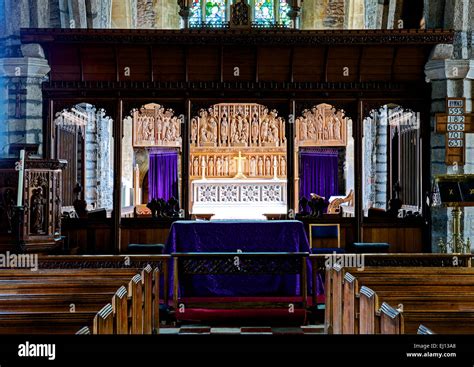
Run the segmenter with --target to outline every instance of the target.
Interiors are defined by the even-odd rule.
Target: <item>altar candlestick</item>
[[[17,198],[17,206],[19,207],[23,206],[22,204],[23,198],[23,194],[24,174],[25,152],[23,148],[20,152],[19,171],[18,187]]]

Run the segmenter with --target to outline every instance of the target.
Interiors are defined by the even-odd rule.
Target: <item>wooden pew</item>
[[[417,331],[417,334],[420,335],[433,335],[434,333],[433,331],[423,325],[420,325]]]
[[[402,267],[441,267],[468,268],[471,266],[472,255],[466,254],[422,254],[418,253],[402,254],[392,253],[394,254],[363,254],[365,268],[370,267],[376,267],[393,268],[395,273],[397,268]],[[312,263],[313,279],[313,286],[316,284],[314,280],[317,279],[317,273],[325,273],[325,333],[342,333],[342,323],[338,321],[343,311],[341,306],[343,290],[334,287],[342,286],[341,280],[343,279],[345,274],[338,274],[337,271],[344,271],[344,266],[337,266],[327,267],[326,262],[328,259],[328,255],[318,254],[313,254],[309,256]],[[346,257],[354,256],[354,254],[338,254],[336,259],[342,259],[341,264],[347,264]],[[312,291],[313,297],[313,303],[316,303],[316,293],[314,287]],[[334,319],[336,319],[336,326],[335,331],[333,325]],[[337,281],[333,282],[333,277],[337,277]],[[334,292],[336,293],[336,298],[332,297]],[[332,312],[335,307],[336,311]]]
[[[395,309],[386,303],[383,303],[380,312],[380,333],[385,334],[417,334],[420,323],[431,329],[435,330],[441,334],[474,334],[474,312],[446,311],[441,311],[431,312],[423,310],[404,312]]]
[[[346,273],[344,279],[344,288],[343,333],[359,333],[369,334],[381,332],[382,319],[377,316],[382,307],[380,303],[389,304],[393,307],[400,306],[400,311],[423,311],[430,312],[447,311],[451,312],[474,311],[474,273],[473,269],[423,268],[400,268],[401,275],[388,268],[389,275],[385,273],[383,267],[362,272]],[[384,314],[385,319],[393,314],[389,311]],[[358,290],[360,283],[365,285]]]
[[[109,273],[105,269],[43,270],[36,279],[22,269],[0,271],[0,333],[18,332],[23,333],[75,333],[80,322],[95,333],[113,333],[124,334],[128,333],[159,332],[159,317],[155,318],[159,311],[159,270],[147,265],[140,274],[130,277],[135,271],[131,269],[114,269]],[[9,323],[1,323],[2,316],[20,321],[20,326],[13,331]],[[108,326],[108,319],[112,319],[112,330]],[[50,328],[46,327],[45,320],[50,323]],[[112,301],[110,308],[103,307]],[[127,317],[130,308],[130,321]],[[70,305],[74,305],[73,313]],[[124,286],[128,286],[129,292]]]
[[[89,327],[85,326],[86,327],[83,327],[74,334],[78,335],[90,335],[91,333]]]
[[[113,334],[114,330],[114,315],[112,306],[110,303],[106,305],[95,315],[93,323],[93,334]]]
[[[358,284],[364,284],[371,287],[382,286],[388,290],[395,292],[399,290],[399,285],[410,286],[422,291],[430,292],[435,284],[444,284],[449,287],[449,291],[467,291],[474,285],[473,268],[464,268],[404,267],[367,267],[362,271],[355,268],[344,268],[337,265],[328,270],[330,289],[330,295],[326,305],[328,305],[327,320],[332,327],[332,333],[357,333],[357,323],[350,321],[357,316],[358,302],[356,297],[360,290]],[[456,279],[450,276],[456,274]],[[343,319],[349,321],[344,324]],[[349,271],[350,276],[346,276]]]

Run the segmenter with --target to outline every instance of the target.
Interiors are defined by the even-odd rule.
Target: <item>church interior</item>
[[[0,334],[255,334],[474,334],[474,272],[471,266],[474,232],[474,119],[472,98],[474,81],[473,0],[0,0]]]

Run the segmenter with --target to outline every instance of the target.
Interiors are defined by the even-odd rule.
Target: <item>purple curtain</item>
[[[167,151],[151,150],[149,156],[148,188],[148,200],[157,199],[161,198],[167,201],[173,196],[178,200],[178,155],[177,151]]]
[[[309,200],[312,193],[325,197],[326,202],[330,196],[338,195],[338,153],[337,149],[323,148],[319,149],[304,150],[300,151],[300,185],[299,196],[301,197],[305,196]]]

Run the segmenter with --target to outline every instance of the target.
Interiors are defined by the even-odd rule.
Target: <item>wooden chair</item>
[[[310,248],[312,253],[331,253],[334,251],[339,252],[343,252],[343,249],[341,249],[341,238],[340,223],[334,223],[330,224],[328,223],[314,223],[309,225]]]

